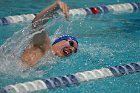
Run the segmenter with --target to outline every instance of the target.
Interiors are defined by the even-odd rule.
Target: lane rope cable
[[[75,85],[79,85],[84,82],[87,82],[103,78],[109,77],[113,77],[125,75],[130,74],[137,72],[139,72],[140,70],[140,62],[135,62],[137,63],[131,63],[118,66],[116,66],[105,68],[97,69],[89,71],[80,72],[73,74],[66,75],[62,76],[54,77],[38,80],[32,81],[21,83],[20,83],[13,85],[9,85],[5,87],[0,88],[0,93],[24,93],[28,92],[37,91],[45,89],[47,90],[51,89],[55,89],[57,88],[70,86]]]
[[[140,2],[136,2],[132,3],[126,3],[122,4],[106,5],[100,6],[87,8],[71,9],[69,12],[70,16],[83,15],[99,14],[107,13],[110,12],[115,13],[120,12],[124,13],[122,12],[127,12],[131,13],[139,10],[140,8]],[[22,15],[9,16],[1,18],[0,19],[0,25],[7,25],[9,24],[21,22],[33,20],[34,19],[36,14],[24,14]],[[59,14],[58,12],[57,14]]]

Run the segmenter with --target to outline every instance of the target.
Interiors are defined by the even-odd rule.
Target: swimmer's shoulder
[[[40,59],[44,54],[40,48],[32,47],[31,47],[27,49],[23,52],[21,59],[23,63],[28,65],[31,66],[35,65]]]

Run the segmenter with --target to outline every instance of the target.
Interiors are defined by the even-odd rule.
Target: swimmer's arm
[[[59,9],[61,9],[61,10],[65,15],[65,16],[67,19],[69,15],[68,11],[69,11],[68,7],[65,3],[60,1],[61,0],[57,0],[54,4],[51,5],[47,8],[42,11],[38,14],[36,16],[32,22],[32,26],[33,30],[38,30],[36,29],[40,30],[44,30],[43,27],[43,26],[49,19],[49,17],[53,15],[53,13]],[[37,47],[42,47],[43,45],[45,49],[45,45],[46,46],[50,44],[50,40],[48,34],[44,31],[40,32],[42,33],[36,34],[33,38],[33,45]],[[42,21],[41,21],[42,19],[46,19]]]
[[[59,9],[64,13],[66,18],[68,18],[69,14],[69,8],[65,3],[60,1],[61,0],[57,0],[54,4],[51,5],[47,8],[42,11],[38,14],[36,16],[33,20],[32,23],[32,27],[34,28],[38,28],[36,27],[41,26],[45,24],[49,19],[49,17],[51,17],[55,11],[59,10]],[[39,21],[41,22],[38,22]]]
[[[38,14],[36,16],[33,20],[32,23],[32,27],[33,31],[45,30],[43,28],[43,25],[47,22],[49,18],[53,13],[55,11],[59,9],[58,6],[58,5],[59,4],[55,3],[53,4],[47,8],[42,11]],[[33,46],[40,48],[43,50],[45,50],[45,46],[51,45],[50,44],[50,39],[46,31],[42,31],[42,32],[35,35],[34,35],[32,40]]]

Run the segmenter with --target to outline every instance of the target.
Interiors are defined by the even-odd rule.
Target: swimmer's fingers
[[[67,4],[63,3],[65,2],[58,1],[58,4],[61,10],[65,15],[66,18],[70,17],[69,16],[69,6],[68,8]]]
[[[65,15],[67,19],[69,16],[69,7],[65,4],[64,8],[65,6],[64,10],[65,8]]]

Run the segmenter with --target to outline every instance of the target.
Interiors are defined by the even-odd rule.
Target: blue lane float
[[[71,16],[80,15],[84,15],[95,14],[99,14],[111,12],[113,13],[124,12],[129,12],[131,13],[139,10],[140,8],[140,2],[135,2],[133,3],[116,4],[112,5],[100,6],[87,8],[71,9],[69,12],[69,13]],[[6,25],[8,24],[21,22],[26,21],[33,20],[36,14],[24,14],[22,15],[10,16],[2,18],[0,18],[0,25]]]
[[[109,77],[113,77],[125,75],[130,74],[137,72],[140,72],[140,62],[136,62],[138,63],[123,64],[125,65],[116,66],[105,68],[98,69],[89,71],[80,72],[70,75],[61,76],[48,78],[40,80],[36,80],[31,82],[20,83],[13,85],[9,85],[5,87],[0,88],[0,93],[25,93],[30,92],[37,91],[45,89],[47,90],[51,89],[55,89],[57,88],[71,86],[76,85],[80,85],[80,83],[85,82],[86,82],[99,79]]]

